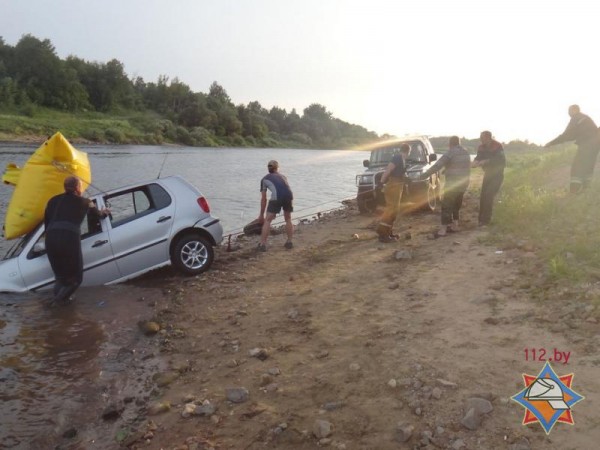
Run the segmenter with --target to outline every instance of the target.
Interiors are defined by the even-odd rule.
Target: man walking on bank
[[[460,140],[458,136],[452,136],[449,140],[449,150],[441,156],[439,160],[425,172],[421,174],[421,179],[426,180],[433,174],[445,168],[444,174],[445,178],[444,193],[441,205],[441,227],[435,236],[445,236],[447,232],[455,232],[459,231],[459,214],[462,204],[464,195],[468,187],[470,178],[471,162],[469,153],[460,144]]]
[[[592,119],[588,116],[582,113],[578,105],[571,105],[568,110],[568,113],[571,118],[564,132],[560,135],[546,144],[545,147],[549,147],[561,143],[571,141],[575,141],[578,147],[577,152],[572,162],[570,178],[570,192],[574,194],[579,193],[590,184],[600,147],[600,131]]]
[[[485,226],[489,224],[491,220],[495,196],[498,192],[503,182],[504,176],[504,170],[506,163],[504,151],[502,145],[492,138],[492,133],[489,131],[482,131],[480,135],[481,144],[478,148],[477,154],[472,164],[472,167],[480,167],[484,170],[484,175],[481,188],[479,215],[479,226]]]
[[[268,237],[270,233],[271,223],[278,213],[283,209],[287,239],[284,247],[287,249],[292,249],[293,225],[291,220],[293,194],[286,177],[278,172],[279,164],[276,160],[270,160],[267,167],[269,173],[261,179],[260,187],[261,197],[261,207],[259,216],[257,220],[262,224],[261,240],[258,246],[258,251],[265,252],[267,249],[266,245]],[[270,199],[267,204],[267,189],[272,193]]]
[[[394,223],[398,215],[400,202],[406,178],[406,170],[405,161],[410,151],[410,145],[404,142],[400,147],[400,151],[394,153],[383,174],[380,183],[384,185],[385,209],[376,230],[379,237],[379,241],[385,243],[395,242],[398,238],[392,231]]]

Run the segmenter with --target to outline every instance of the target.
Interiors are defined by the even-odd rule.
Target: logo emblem
[[[539,422],[547,435],[558,421],[574,425],[572,406],[585,398],[573,390],[572,386],[574,373],[558,377],[548,361],[537,376],[522,374],[525,388],[511,398],[526,409],[522,425]]]

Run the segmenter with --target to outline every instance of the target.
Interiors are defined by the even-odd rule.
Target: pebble
[[[313,434],[317,439],[321,439],[326,438],[332,434],[332,424],[326,420],[316,419],[313,428]]]
[[[254,348],[249,351],[249,355],[258,359],[262,361],[266,360],[269,356],[269,354],[267,350],[263,348]]]
[[[486,414],[492,411],[493,409],[491,402],[485,399],[476,397],[471,398],[467,399],[466,406],[466,411],[472,408],[475,409],[476,413],[481,414]]]
[[[438,400],[441,399],[442,395],[442,390],[438,387],[434,387],[431,393],[432,397]]]
[[[396,380],[394,379],[390,379],[387,384],[392,388],[396,388],[398,384]]]
[[[357,371],[360,370],[360,365],[357,363],[352,363],[349,365],[349,369],[353,371]]]
[[[461,422],[463,426],[470,430],[476,430],[480,426],[481,422],[481,417],[473,407],[467,411],[466,415],[462,418]]]
[[[403,443],[408,441],[411,437],[415,427],[409,424],[399,423],[397,426],[394,439],[398,442]]]
[[[226,388],[225,392],[227,400],[228,400],[234,403],[242,403],[247,401],[249,397],[249,391],[243,387],[237,388]]]

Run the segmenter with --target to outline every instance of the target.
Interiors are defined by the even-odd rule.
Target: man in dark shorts
[[[83,279],[83,261],[81,247],[80,226],[89,211],[98,218],[105,218],[109,213],[109,209],[98,210],[89,199],[82,197],[82,184],[79,178],[71,176],[64,180],[64,193],[51,198],[46,206],[44,220],[46,237],[45,244],[48,258],[55,276],[54,295],[53,302],[61,302],[69,299],[72,294],[77,290]]]
[[[278,172],[279,165],[277,161],[271,160],[267,165],[269,173],[261,179],[260,187],[261,197],[261,208],[258,220],[262,224],[261,241],[258,246],[259,251],[265,252],[267,240],[270,232],[271,222],[283,208],[285,223],[285,228],[287,236],[287,240],[284,246],[287,249],[292,249],[293,225],[291,220],[293,194],[289,185],[286,177]],[[271,197],[267,204],[267,190],[271,191]]]

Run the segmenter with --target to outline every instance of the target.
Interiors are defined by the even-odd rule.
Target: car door
[[[118,268],[123,277],[133,275],[169,261],[169,239],[175,213],[175,202],[171,195],[161,186],[157,183],[150,183],[106,196],[105,200],[111,211],[109,237]]]
[[[108,232],[108,219],[99,220],[92,214],[88,214],[81,225],[81,244],[83,260],[84,273],[82,285],[101,285],[120,278],[120,274],[118,270],[110,244]],[[43,225],[40,226],[19,256],[19,267],[23,278],[28,288],[33,290],[40,289],[50,286],[54,283],[54,276],[45,249],[45,234]]]

